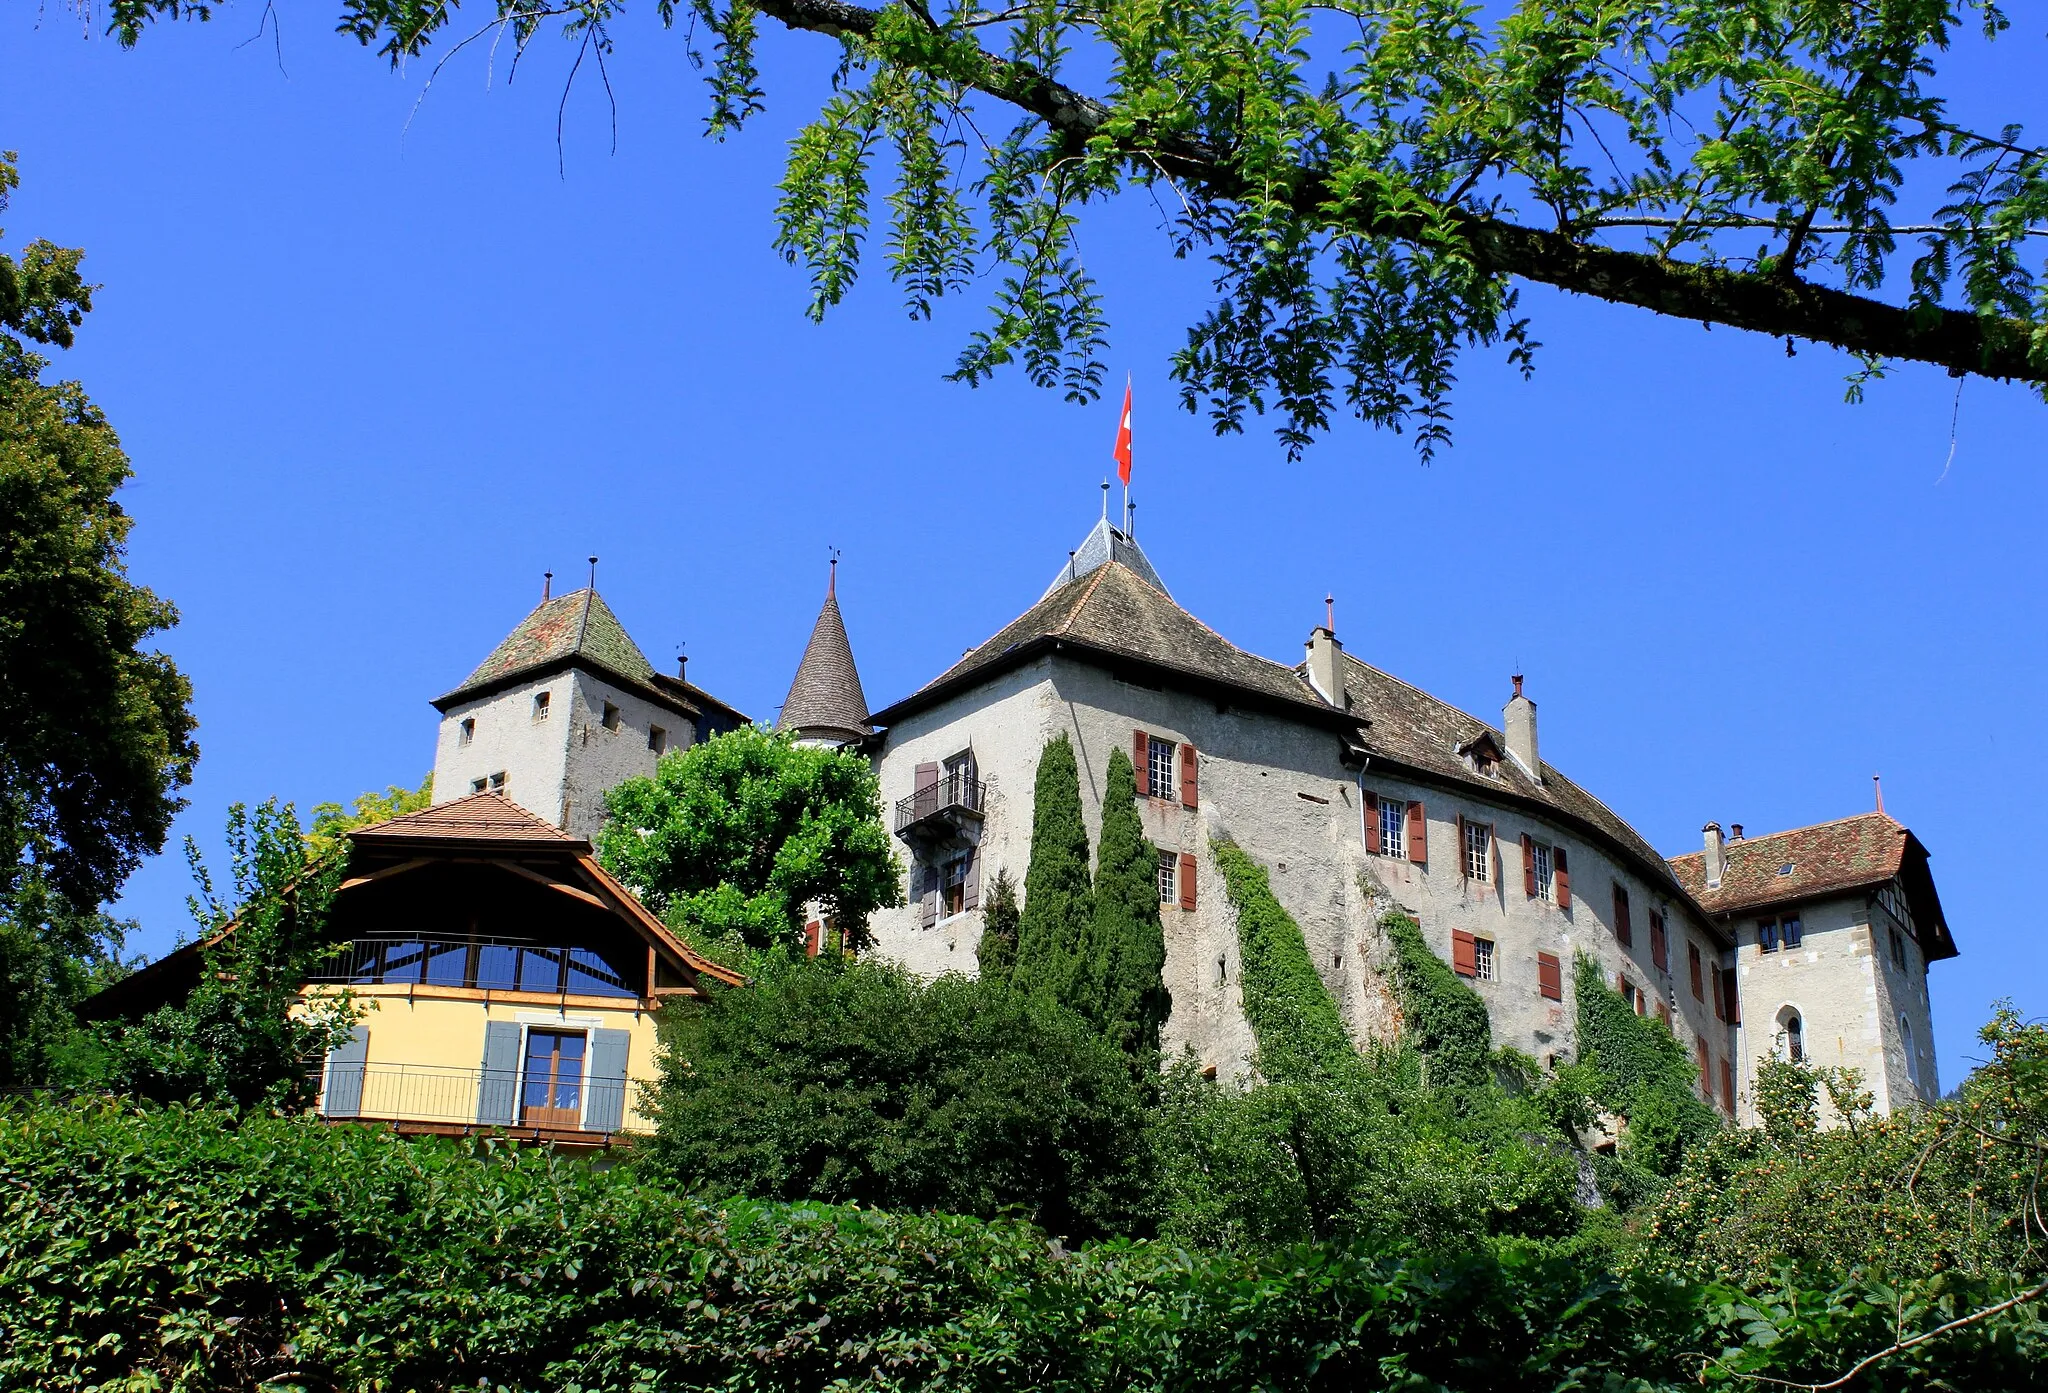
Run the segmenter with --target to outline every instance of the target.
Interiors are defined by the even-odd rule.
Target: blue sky
[[[941,380],[979,314],[973,298],[915,325],[878,274],[821,327],[802,317],[808,287],[769,247],[779,157],[833,60],[824,42],[769,34],[770,113],[724,146],[699,138],[703,99],[679,38],[634,20],[611,67],[619,136],[588,73],[567,101],[562,168],[554,134],[568,52],[544,40],[512,86],[486,87],[485,57],[397,74],[328,30],[327,10],[292,6],[279,52],[247,6],[208,25],[165,26],[125,53],[55,5],[9,8],[0,28],[0,146],[20,151],[24,183],[5,222],[8,248],[37,235],[86,248],[100,306],[60,366],[105,406],[134,460],[132,572],[183,609],[166,645],[195,681],[203,756],[180,830],[213,845],[227,805],[277,794],[307,805],[422,776],[431,764],[435,695],[455,684],[539,597],[543,569],[572,584],[597,552],[600,587],[656,664],[687,641],[692,677],[752,714],[774,714],[821,598],[828,545],[844,550],[840,591],[871,705],[905,694],[1028,605],[1095,518],[1116,404],[1075,408],[1011,375],[977,391]],[[1543,753],[1671,853],[1693,850],[1709,817],[1763,832],[1867,810],[1880,770],[1889,809],[1927,842],[1962,957],[1932,971],[1943,1083],[1959,1078],[1994,998],[2048,1010],[2048,971],[2037,943],[2040,820],[2028,765],[2048,681],[2042,650],[2048,410],[2020,388],[1968,381],[1909,366],[1846,407],[1840,356],[1527,290],[1541,351],[1531,383],[1483,353],[1464,360],[1454,447],[1424,467],[1406,439],[1347,425],[1291,465],[1262,428],[1225,440],[1177,409],[1165,362],[1207,300],[1201,266],[1171,261],[1150,202],[1136,197],[1090,218],[1082,248],[1109,292],[1115,370],[1136,382],[1138,535],[1180,601],[1241,646],[1290,661],[1333,590],[1341,638],[1365,659],[1494,721],[1516,670],[1541,706]],[[1967,116],[2043,124],[2033,37],[1963,54],[1952,80]],[[185,930],[186,872],[174,847],[135,876],[121,905],[156,952]]]

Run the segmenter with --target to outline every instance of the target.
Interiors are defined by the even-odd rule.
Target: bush
[[[663,1010],[665,1050],[652,1159],[661,1172],[706,1195],[850,1202],[893,1210],[1028,1215],[1054,1233],[1079,1237],[1129,1231],[1140,1224],[1148,1185],[1143,1167],[1144,1101],[1123,1054],[1075,1013],[991,982],[951,974],[927,984],[886,963],[773,960],[748,987],[715,990],[705,1003],[677,1003]]]
[[[1160,1032],[1172,1005],[1162,977],[1166,956],[1160,911],[1157,850],[1144,835],[1136,803],[1135,771],[1128,754],[1119,748],[1110,754],[1104,788],[1101,829],[1093,888],[1094,906],[1093,945],[1100,958],[1100,976],[1103,984],[1101,1025],[1107,1035],[1134,1057],[1134,1065],[1148,1075],[1156,1072]]]

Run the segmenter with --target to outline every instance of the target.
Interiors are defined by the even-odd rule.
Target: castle
[[[1131,751],[1147,836],[1155,844],[1172,1007],[1163,1042],[1172,1054],[1191,1049],[1219,1078],[1242,1074],[1254,1044],[1240,1003],[1235,922],[1207,848],[1226,835],[1266,867],[1350,1029],[1362,1042],[1398,1028],[1380,919],[1398,906],[1489,1007],[1495,1040],[1551,1064],[1574,1052],[1574,962],[1584,956],[1640,1012],[1663,1020],[1699,1066],[1702,1092],[1733,1120],[1751,1121],[1754,1064],[1770,1053],[1860,1069],[1881,1111],[1939,1096],[1926,977],[1928,963],[1956,954],[1921,842],[1882,811],[1754,838],[1707,823],[1701,852],[1666,860],[1612,810],[1540,757],[1537,708],[1517,679],[1494,727],[1347,653],[1329,622],[1313,630],[1292,666],[1240,650],[1178,605],[1134,538],[1104,517],[1060,566],[1038,602],[923,687],[879,711],[869,711],[832,580],[777,725],[795,738],[859,751],[877,766],[889,826],[909,867],[906,903],[870,923],[878,951],[924,975],[975,970],[982,884],[1004,868],[1021,884],[1029,856],[1035,764],[1047,739],[1064,732],[1078,755],[1091,840],[1100,832],[1100,783],[1111,748]],[[746,718],[682,677],[656,673],[594,589],[545,599],[462,685],[437,701],[436,801],[497,792],[577,839],[590,838],[601,819],[604,788]]]

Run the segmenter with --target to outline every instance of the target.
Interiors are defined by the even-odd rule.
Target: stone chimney
[[[1348,699],[1344,689],[1341,645],[1335,637],[1332,628],[1326,625],[1313,629],[1306,646],[1308,678],[1313,688],[1331,705],[1341,708],[1348,707]]]
[[[1742,824],[1731,824],[1731,840],[1737,842],[1744,840],[1744,829]]]
[[[1711,821],[1704,826],[1704,864],[1707,888],[1717,889],[1722,882],[1724,869],[1724,853],[1722,829],[1719,823]]]
[[[1514,693],[1503,709],[1503,722],[1508,752],[1530,778],[1539,784],[1543,783],[1538,748],[1536,704],[1523,694],[1523,676],[1518,674],[1512,677]]]

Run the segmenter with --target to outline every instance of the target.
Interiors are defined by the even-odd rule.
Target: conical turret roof
[[[850,742],[872,734],[868,708],[836,597],[836,561],[822,608],[776,725],[777,730],[791,732],[800,737]]]

